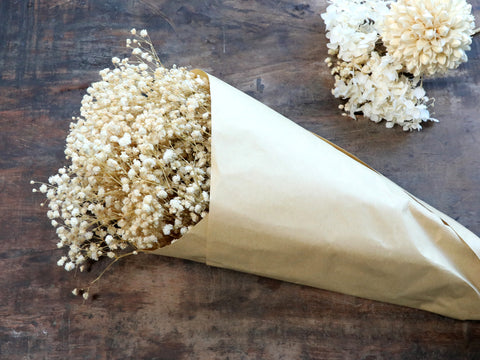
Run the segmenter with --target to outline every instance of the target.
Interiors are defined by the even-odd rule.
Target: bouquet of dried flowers
[[[480,239],[455,221],[402,189],[338,147],[304,129],[250,97],[207,73],[179,68],[166,69],[161,65],[145,29],[138,34],[132,29],[135,38],[126,41],[137,61],[113,58],[115,69],[101,71],[102,80],[91,85],[82,102],[81,115],[72,122],[65,152],[71,163],[49,179],[49,184],[38,184],[34,190],[46,194],[49,209],[47,213],[60,239],[58,246],[69,250],[57,263],[69,271],[105,256],[118,260],[124,256],[145,252],[194,260],[217,266],[378,300],[419,308],[458,318],[480,319]],[[73,291],[88,299],[87,288]]]
[[[357,114],[361,113],[375,122],[386,121],[386,126],[390,128],[397,124],[405,130],[422,130],[421,122],[438,121],[431,117],[428,107],[434,102],[427,97],[422,85],[423,77],[444,74],[447,70],[456,68],[463,62],[467,61],[466,51],[470,50],[472,36],[479,30],[474,30],[474,19],[471,13],[471,6],[464,0],[428,0],[424,1],[408,0],[389,1],[383,0],[330,0],[330,4],[322,16],[326,26],[329,52],[331,56],[325,60],[335,76],[335,83],[332,92],[335,97],[345,99],[345,104],[339,105],[344,115],[355,119]]]
[[[208,213],[210,182],[210,143],[211,123],[208,84],[200,76],[183,68],[166,69],[160,62],[146,30],[142,30],[139,35],[132,29],[133,40],[127,39],[127,47],[131,48],[134,60],[113,58],[114,69],[105,69],[100,72],[102,80],[91,85],[83,99],[79,117],[73,117],[64,154],[71,164],[58,170],[58,174],[50,177],[48,184],[41,184],[37,190],[47,195],[49,210],[47,214],[59,237],[58,248],[68,247],[68,254],[59,258],[58,265],[70,271],[78,267],[82,272],[88,260],[96,261],[103,256],[115,259],[144,250],[157,248],[168,244],[182,236]],[[134,249],[130,252],[121,253],[128,248]],[[84,297],[88,297],[88,291],[83,291]]]

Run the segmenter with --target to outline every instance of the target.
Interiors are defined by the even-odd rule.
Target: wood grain
[[[94,290],[95,296],[85,302],[69,293],[74,287],[85,284],[107,264],[101,262],[88,274],[73,276],[54,265],[63,251],[55,249],[55,233],[39,204],[43,199],[31,192],[30,179],[45,180],[64,163],[63,149],[71,115],[78,115],[80,101],[89,83],[98,80],[98,71],[110,65],[110,57],[128,54],[123,45],[131,27],[148,29],[164,63],[202,68],[254,97],[293,120],[345,148],[417,196],[450,215],[480,236],[480,120],[480,48],[479,37],[473,41],[469,62],[442,79],[429,79],[425,84],[429,95],[436,99],[435,116],[441,122],[426,126],[422,132],[406,133],[361,119],[357,121],[342,118],[337,108],[338,101],[329,94],[333,81],[323,60],[326,56],[326,40],[320,14],[326,9],[326,1],[234,0],[186,1],[138,0],[9,0],[0,2],[0,201],[0,359],[410,359],[480,359],[480,322],[453,320],[429,313],[220,269],[186,261],[150,256],[129,257],[115,265]],[[473,0],[473,13],[480,17],[480,0]]]

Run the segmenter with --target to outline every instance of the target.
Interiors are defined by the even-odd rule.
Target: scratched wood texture
[[[63,150],[70,117],[78,114],[80,101],[89,83],[98,80],[98,71],[110,65],[110,57],[128,54],[123,45],[131,27],[148,29],[164,63],[202,68],[254,97],[307,128],[346,148],[417,196],[446,212],[480,236],[480,103],[480,37],[473,41],[469,62],[442,79],[426,80],[428,94],[436,98],[435,115],[441,122],[427,126],[422,132],[406,133],[361,119],[354,121],[341,117],[330,91],[333,81],[325,64],[326,40],[320,15],[325,9],[327,1],[235,0],[185,1],[141,0],[1,0],[0,7],[0,359],[435,359],[480,359],[480,322],[458,321],[422,311],[367,300],[179,260],[153,256],[130,257],[114,266],[95,289],[93,298],[85,302],[69,293],[75,287],[89,282],[106,264],[97,264],[88,275],[73,276],[54,265],[63,251],[55,249],[56,237],[40,205],[41,195],[32,194],[29,179],[44,180],[64,163]],[[474,15],[480,19],[480,0],[472,0]]]

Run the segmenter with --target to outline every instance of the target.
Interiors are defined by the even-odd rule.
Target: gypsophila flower
[[[454,69],[467,60],[466,50],[470,50],[474,28],[474,18],[471,12],[471,5],[464,0],[399,0],[391,4],[391,10],[385,17],[381,25],[381,33],[384,44],[394,60],[403,65],[406,70],[415,76],[440,74],[444,73],[449,69]]]
[[[49,184],[41,184],[38,190],[47,196],[49,209],[47,213],[60,240],[56,246],[68,248],[68,253],[56,263],[69,272],[79,266],[83,271],[85,260],[97,260],[103,256],[116,259],[123,257],[117,253],[129,246],[139,250],[147,250],[167,245],[182,236],[207,214],[209,206],[208,196],[210,185],[210,98],[208,85],[201,77],[183,68],[166,68],[161,65],[145,30],[140,30],[140,37],[133,28],[130,33],[136,38],[125,43],[136,60],[112,58],[115,68],[100,71],[101,80],[90,85],[81,103],[80,116],[73,118],[67,140],[65,154],[71,163],[49,178]],[[81,294],[88,299],[87,290]]]
[[[62,256],[57,262],[58,267],[59,266],[63,266],[62,267],[64,266],[67,259],[67,257],[66,256]]]

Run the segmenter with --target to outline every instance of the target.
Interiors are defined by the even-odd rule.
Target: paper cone
[[[211,199],[209,216],[181,239],[154,253],[200,261],[210,265],[227,268],[353,295],[422,309],[459,319],[480,319],[480,239],[449,217],[425,204],[395,184],[332,144],[304,129],[250,97],[209,75],[212,107],[212,156]]]

